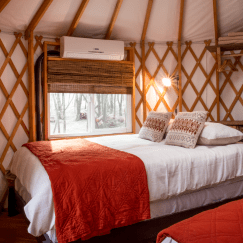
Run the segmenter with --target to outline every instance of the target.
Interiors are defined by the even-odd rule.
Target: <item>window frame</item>
[[[74,134],[70,133],[56,134],[50,134],[50,97],[51,93],[47,93],[48,115],[48,139],[66,138],[73,137],[79,137],[98,136],[105,135],[120,134],[131,133],[133,132],[132,125],[132,95],[126,94],[126,100],[127,104],[126,109],[127,112],[126,127],[118,128],[105,128],[99,129],[95,128],[95,105],[94,98],[95,100],[94,94],[89,94],[91,95],[88,104],[87,120],[88,124],[88,131],[84,133],[78,133]]]

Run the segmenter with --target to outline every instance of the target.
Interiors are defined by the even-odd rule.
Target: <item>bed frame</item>
[[[189,210],[182,212],[156,218],[140,222],[132,225],[119,228],[111,230],[111,234],[101,236],[97,236],[85,241],[78,240],[73,242],[98,243],[126,243],[155,243],[158,232],[182,220],[186,219],[206,210],[212,209],[219,206],[234,200],[242,199],[243,195],[233,199],[229,199],[219,202],[198,208]],[[25,202],[22,198],[14,188],[14,184],[12,182],[9,187],[9,205],[8,210],[9,216],[14,216],[19,213],[23,214],[25,216],[24,210]],[[49,238],[46,234],[36,238],[37,242],[40,243],[44,242],[47,243],[51,243]],[[29,222],[27,218],[25,219]]]

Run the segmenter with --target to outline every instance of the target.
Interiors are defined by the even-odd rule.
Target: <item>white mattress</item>
[[[160,143],[156,143],[138,138],[138,134],[134,135],[125,135],[101,137],[87,139],[103,145],[133,154],[141,158],[144,163],[147,174],[150,197],[152,204],[156,205],[156,201],[168,199],[178,195],[192,192],[201,188],[208,187],[219,184],[223,182],[243,176],[243,165],[242,161],[243,155],[243,144],[236,144],[224,146],[198,146],[194,149],[188,149],[174,146],[164,145],[164,140]],[[11,172],[17,176],[20,182],[30,194],[31,199],[25,207],[25,211],[30,223],[28,230],[31,234],[38,236],[48,231],[54,232],[55,219],[54,208],[50,183],[49,178],[45,170],[37,158],[26,148],[21,148],[14,155],[11,165]]]

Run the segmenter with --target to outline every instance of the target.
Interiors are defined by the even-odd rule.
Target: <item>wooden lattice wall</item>
[[[27,42],[22,38],[22,34],[8,35],[0,33],[0,144],[0,167],[4,171],[16,150],[29,139],[28,100],[28,68],[27,61],[28,53]],[[164,45],[149,43],[145,45],[145,96],[143,92],[142,63],[141,46],[132,42],[131,44],[135,49],[136,88],[136,132],[138,132],[143,123],[143,97],[146,96],[146,106],[147,112],[152,110],[163,111],[174,111],[178,105],[178,92],[176,82],[169,88],[164,88],[161,83],[161,79],[166,76],[177,75],[178,69],[178,59],[177,46],[171,42],[168,42]],[[209,40],[199,45],[187,41],[182,47],[182,90],[183,94],[182,99],[183,103],[182,108],[183,111],[204,110],[209,110],[209,120],[215,121],[217,119],[216,108],[216,77],[215,79],[216,67],[215,56],[208,52],[204,47],[211,44]],[[243,120],[243,71],[242,58],[238,57],[233,57],[234,63],[239,71],[220,74],[220,106],[221,120]],[[42,36],[35,36],[35,58],[37,58],[41,52],[43,41]]]
[[[14,153],[23,143],[28,142],[29,138],[28,101],[29,94],[28,89],[28,65],[27,61],[28,55],[28,43],[24,39],[21,33],[13,35],[5,34],[0,34],[0,139],[1,143],[0,150],[0,167],[3,172],[8,165]],[[42,45],[42,36],[36,36],[34,49],[37,56],[41,53]]]
[[[182,111],[207,110],[209,113],[208,121],[217,121],[217,100],[216,96],[218,91],[216,87],[216,55],[207,51],[205,47],[211,44],[211,40],[205,40],[203,44],[194,44],[190,41],[186,42],[182,47]],[[173,83],[171,88],[163,87],[161,81],[163,77],[177,75],[178,73],[178,65],[177,46],[171,42],[167,42],[166,45],[161,48],[159,44],[149,43],[145,55],[145,69],[146,77],[145,81],[146,103],[147,113],[152,110],[159,111],[170,111],[174,112],[178,105],[178,91],[177,84]],[[224,121],[229,120],[233,121],[238,120],[243,120],[243,68],[242,64],[243,58],[237,57],[233,57],[234,61],[234,65],[238,68],[239,72],[220,73],[220,88],[219,92],[220,96],[220,121]],[[134,43],[130,45],[135,47],[136,63],[136,131],[138,132],[143,122],[143,96],[142,73],[142,58],[140,46]]]

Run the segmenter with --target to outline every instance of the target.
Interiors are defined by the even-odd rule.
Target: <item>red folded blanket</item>
[[[64,243],[74,241],[78,239],[86,240],[94,236],[108,233],[111,229],[132,224],[150,218],[149,196],[146,173],[144,165],[141,159],[131,154],[113,149],[82,139],[69,139],[71,140],[48,141],[35,142],[24,144],[34,155],[38,157],[48,174],[51,182],[56,219],[55,223],[57,238],[59,243]]]
[[[214,209],[203,212],[190,218],[180,222],[168,228],[163,230],[158,234],[157,239],[157,243],[161,243],[161,242],[166,236],[170,236],[173,239],[179,243],[208,243],[206,242],[215,243],[243,243],[243,199],[231,202]]]

